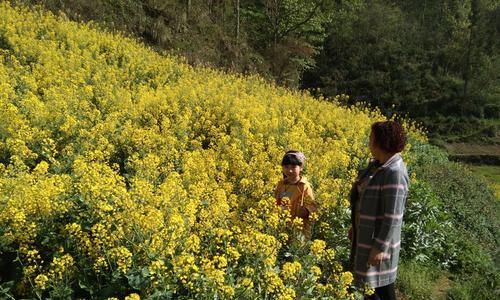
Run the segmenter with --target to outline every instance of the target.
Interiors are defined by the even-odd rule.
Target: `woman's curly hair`
[[[395,121],[383,121],[381,122],[376,122],[372,124],[371,129],[373,136],[375,144],[382,150],[389,153],[395,153],[403,151],[405,147],[407,139],[405,132],[401,124]]]

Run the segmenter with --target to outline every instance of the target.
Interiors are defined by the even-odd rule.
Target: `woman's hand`
[[[367,264],[369,268],[371,266],[376,266],[380,264],[382,260],[386,258],[386,256],[384,252],[372,246],[369,256]]]

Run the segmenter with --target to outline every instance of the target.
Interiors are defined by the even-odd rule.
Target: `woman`
[[[406,168],[400,153],[405,148],[406,138],[403,128],[399,123],[393,121],[375,122],[371,128],[369,148],[373,158],[366,169],[360,171],[351,191],[350,197],[352,212],[352,226],[350,232],[350,236],[352,243],[351,260],[355,281],[360,286],[367,284],[375,289],[375,294],[368,299],[396,300],[394,285],[396,277],[400,248],[401,228],[405,203],[408,194],[409,180]]]

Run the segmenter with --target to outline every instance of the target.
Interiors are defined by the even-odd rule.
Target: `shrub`
[[[442,201],[445,209],[453,219],[453,225],[465,230],[472,239],[480,244],[491,253],[498,249],[500,238],[500,219],[498,213],[500,210],[500,202],[496,201],[493,191],[485,181],[485,180],[477,176],[461,164],[450,162],[444,163],[432,164],[419,168],[419,175],[424,181],[428,182],[432,190]]]
[[[429,166],[438,163],[444,163],[448,162],[448,156],[446,152],[438,147],[422,141],[417,139],[411,139],[410,142],[411,142],[410,153],[407,160],[408,171],[411,173],[417,171],[421,171]]]
[[[408,260],[412,260],[423,263],[437,263],[446,268],[456,263],[458,251],[455,238],[453,233],[455,230],[450,217],[445,213],[442,202],[431,190],[428,184],[422,181],[417,181],[412,184],[407,202],[402,233],[402,243],[401,254],[403,259]]]
[[[441,162],[433,163],[433,158],[425,160],[430,164],[415,165],[413,169],[417,176],[417,180],[412,185],[405,218],[402,257],[405,262],[420,262],[431,263],[438,262],[445,268],[453,273],[453,286],[448,292],[448,297],[452,299],[470,299],[473,295],[479,299],[492,299],[497,298],[497,288],[499,284],[498,268],[494,258],[497,254],[499,235],[498,201],[494,198],[493,193],[485,181],[474,174],[461,164],[450,162]],[[404,277],[399,279],[401,285],[412,285]]]
[[[447,298],[455,300],[480,299],[498,299],[499,295],[498,288],[500,281],[498,269],[497,270],[485,273],[475,273],[465,276],[457,278],[457,283],[448,291]]]
[[[429,293],[419,288],[426,285],[417,274],[415,279],[405,273],[419,272],[418,268],[431,264],[436,270],[436,265],[453,273],[453,287],[447,292],[450,299],[470,299],[473,295],[479,299],[495,299],[499,282],[498,269],[494,258],[497,254],[499,235],[498,203],[487,183],[459,163],[449,162],[444,151],[432,146],[416,143],[412,143],[412,148],[409,154],[410,170],[413,178],[405,214],[403,233],[402,257],[403,263],[401,275],[398,280],[398,284],[411,298],[424,296],[429,298]],[[429,277],[423,281],[432,281]]]

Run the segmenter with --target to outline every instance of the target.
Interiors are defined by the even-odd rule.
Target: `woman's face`
[[[380,149],[376,144],[375,139],[373,132],[370,133],[369,142],[369,149],[371,153],[374,158],[378,158],[381,150]]]

